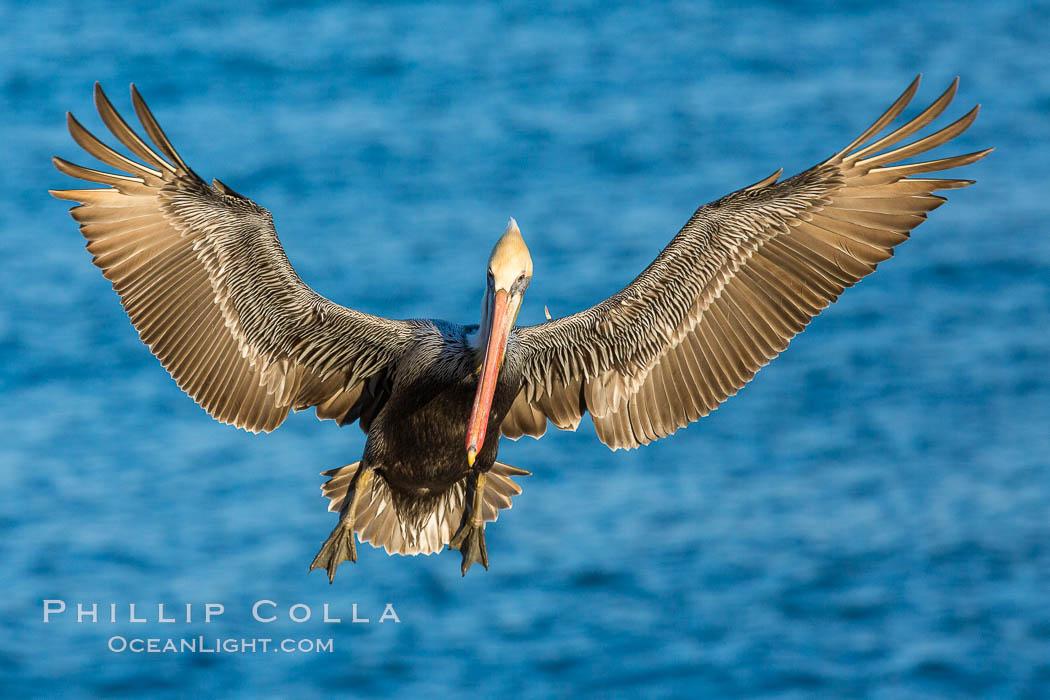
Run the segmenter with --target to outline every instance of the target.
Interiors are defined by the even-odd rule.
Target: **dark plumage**
[[[543,435],[548,420],[560,429],[576,429],[585,411],[591,413],[599,438],[613,449],[647,444],[707,414],[740,388],[846,288],[874,270],[943,199],[932,192],[969,186],[969,180],[908,177],[965,165],[984,157],[988,150],[921,163],[896,164],[953,139],[973,123],[978,108],[928,137],[888,151],[933,121],[950,104],[958,81],[921,114],[870,144],[902,111],[917,90],[917,78],[887,112],[849,146],[818,166],[778,183],[780,172],[699,209],[649,267],[621,292],[586,311],[532,327],[513,327],[532,272],[531,259],[513,219],[491,255],[481,327],[428,320],[395,321],[358,312],[320,297],[297,277],[279,243],[269,212],[218,181],[206,185],[180,158],[133,87],[131,102],[153,146],[128,127],[96,84],[95,102],[106,126],[141,163],[104,146],[69,114],[69,132],[86,151],[124,174],[103,173],[54,158],[59,171],[107,186],[101,189],[52,191],[56,197],[81,203],[71,210],[99,267],[115,289],[141,337],[183,389],[216,419],[254,432],[276,429],[291,410],[315,407],[319,418],[359,424],[368,436],[362,461],[329,472],[323,490],[341,519],[310,567],[327,569],[330,579],[342,560],[356,560],[355,537],[398,554],[435,553],[448,544],[463,551],[463,572],[475,561],[488,565],[483,529],[521,490],[510,477],[528,473],[496,461],[499,436]]]

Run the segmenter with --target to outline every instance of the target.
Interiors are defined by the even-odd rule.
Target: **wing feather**
[[[69,114],[66,122],[74,141],[102,163],[124,172],[112,173],[79,166],[56,157],[53,163],[64,174],[109,186],[103,189],[51,191],[55,197],[81,203],[71,210],[97,266],[112,283],[141,338],[185,392],[219,420],[254,432],[274,430],[291,411],[316,405],[319,418],[344,419],[360,399],[363,380],[393,365],[408,345],[418,324],[370,316],[332,303],[306,286],[292,269],[276,235],[269,212],[223,185],[208,186],[182,160],[133,85],[131,103],[156,151],[125,122],[96,83],[95,102],[105,126],[142,164],[108,147]]]
[[[555,426],[575,428],[585,411],[591,412],[599,439],[613,448],[633,448],[669,434],[714,409],[743,386],[848,287],[875,270],[944,199],[933,192],[969,186],[971,180],[909,177],[968,165],[984,157],[992,149],[917,163],[894,164],[949,142],[970,127],[979,113],[977,107],[947,126],[905,145],[897,145],[926,127],[945,111],[957,91],[958,78],[926,109],[886,135],[878,137],[905,109],[918,88],[918,77],[888,110],[855,140],[829,160],[779,183],[780,172],[699,209],[647,269],[616,295],[581,313],[516,330],[515,339],[524,358],[525,384],[503,429],[508,436],[542,435],[547,425],[536,414],[545,415]],[[578,407],[558,397],[581,397]]]

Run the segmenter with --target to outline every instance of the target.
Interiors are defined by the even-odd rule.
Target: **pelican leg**
[[[357,557],[354,528],[357,507],[365,493],[369,491],[374,472],[370,469],[362,469],[351,486],[341,509],[339,521],[310,565],[310,571],[320,567],[326,569],[330,583],[334,582],[334,575],[339,565],[344,561],[356,562]]]
[[[486,474],[480,473],[475,478],[473,498],[459,531],[449,546],[462,552],[461,572],[464,576],[474,562],[481,563],[487,571],[489,564],[484,535],[484,529],[485,523],[483,515],[484,492],[487,478]]]

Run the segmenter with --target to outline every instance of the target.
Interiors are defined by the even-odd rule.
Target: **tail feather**
[[[371,493],[366,493],[359,503],[355,515],[355,530],[360,540],[378,548],[385,548],[388,554],[416,555],[439,553],[452,539],[461,524],[466,506],[467,477],[456,483],[443,493],[421,500],[417,497],[407,497],[393,491],[381,475],[376,474],[369,487]],[[510,477],[530,475],[528,471],[497,462],[489,472],[484,496],[483,517],[487,522],[496,521],[500,510],[512,507],[512,498],[523,491]],[[360,461],[346,466],[326,471],[321,475],[331,477],[322,486],[322,495],[330,499],[329,511],[340,512],[344,505],[348,489],[360,467]]]

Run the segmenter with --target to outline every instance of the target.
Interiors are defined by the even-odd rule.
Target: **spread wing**
[[[291,410],[316,406],[319,418],[333,418],[344,424],[370,412],[378,381],[404,351],[413,334],[413,323],[384,319],[340,306],[316,294],[294,272],[279,242],[269,212],[217,181],[208,186],[180,158],[133,86],[133,106],[153,146],[138,136],[121,118],[96,83],[94,100],[105,125],[141,163],[110,149],[67,114],[70,133],[82,148],[121,174],[90,170],[55,157],[54,164],[63,173],[109,187],[98,189],[51,191],[56,197],[81,203],[71,209],[97,265],[111,282],[139,335],[183,389],[217,420],[255,432],[275,429]]]
[[[633,448],[665,436],[710,412],[745,384],[848,287],[875,270],[944,199],[932,192],[968,186],[970,180],[914,178],[910,176],[962,166],[983,158],[990,150],[911,164],[898,163],[943,144],[962,133],[976,119],[977,107],[955,122],[915,142],[887,150],[922,129],[943,112],[955,95],[958,79],[929,107],[894,131],[869,143],[900,115],[918,88],[918,77],[887,112],[850,145],[826,161],[778,184],[779,173],[700,208],[646,270],[616,295],[583,312],[516,331],[525,359],[525,384],[501,428],[504,436],[543,435],[548,420],[560,429],[575,429],[585,411],[590,411],[599,439],[612,448]]]

